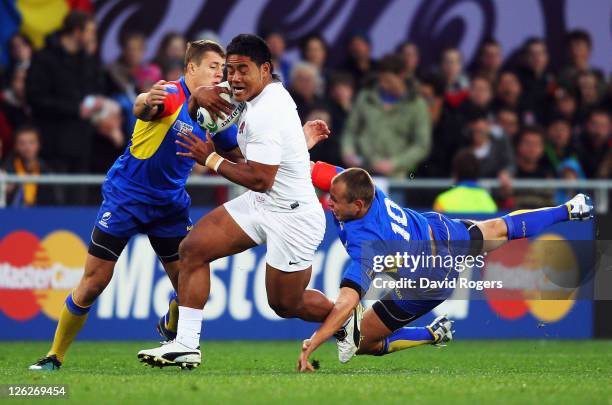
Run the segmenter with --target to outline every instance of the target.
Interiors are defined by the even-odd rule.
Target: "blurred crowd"
[[[346,59],[336,66],[328,63],[328,44],[318,33],[302,39],[299,60],[287,60],[282,32],[261,33],[272,51],[274,68],[294,98],[302,121],[321,119],[327,122],[333,135],[311,151],[311,158],[339,165],[364,167],[376,176],[407,178],[454,178],[459,181],[457,167],[473,167],[471,178],[498,178],[502,186],[493,196],[499,208],[542,206],[566,197],[544,191],[522,195],[512,189],[513,179],[552,178],[575,179],[612,177],[612,79],[589,63],[592,45],[588,32],[576,29],[566,35],[567,58],[553,71],[545,40],[536,37],[526,41],[517,56],[504,61],[501,45],[491,38],[483,42],[472,65],[466,64],[459,49],[449,47],[441,52],[437,66],[421,66],[418,46],[408,41],[399,45],[394,53],[373,59],[369,39],[366,33],[355,32],[346,45]],[[144,60],[147,37],[137,31],[121,35],[121,56],[106,67],[99,61],[95,19],[84,12],[74,11],[67,16],[61,29],[47,38],[45,47],[35,52],[28,37],[16,33],[10,40],[11,63],[0,70],[0,160],[3,170],[13,173],[105,173],[127,144],[136,120],[131,112],[135,97],[160,79],[175,80],[182,75],[187,38],[178,33],[167,33],[153,60]],[[39,192],[35,184],[10,188],[10,200],[26,205],[49,203],[45,198],[84,201],[85,196],[58,197]]]

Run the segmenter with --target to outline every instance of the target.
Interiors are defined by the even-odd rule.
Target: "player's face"
[[[223,78],[224,60],[222,56],[215,52],[205,52],[201,60],[199,65],[190,62],[188,66],[188,74],[191,74],[194,79],[195,85],[196,87],[203,86],[211,86],[219,84]]]
[[[360,206],[355,202],[349,202],[346,196],[346,184],[340,180],[332,183],[330,190],[330,198],[328,204],[330,209],[339,221],[344,221],[356,219],[360,210]]]
[[[263,89],[267,83],[266,79],[270,76],[270,67],[269,63],[265,63],[258,67],[256,63],[251,58],[247,56],[233,54],[228,56],[226,61],[227,71],[227,78],[229,83],[232,88],[234,99],[239,102],[248,101],[257,96]]]

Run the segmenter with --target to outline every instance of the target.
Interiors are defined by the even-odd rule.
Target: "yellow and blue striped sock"
[[[506,224],[508,229],[508,240],[524,238],[539,234],[547,227],[556,223],[567,221],[569,220],[569,206],[565,204],[555,207],[550,207],[531,210],[520,210],[512,212],[502,217]]]
[[[422,345],[435,343],[435,337],[428,327],[404,327],[397,330],[385,339],[383,349],[380,355],[383,355],[402,350]]]
[[[55,355],[62,363],[66,352],[73,341],[82,328],[88,316],[91,306],[85,307],[81,306],[74,302],[71,292],[67,298],[61,312],[51,349],[47,356]]]
[[[176,291],[173,291],[170,297],[169,302],[169,307],[167,312],[164,318],[165,325],[164,325],[166,329],[174,333],[178,332],[177,331],[178,320],[179,316],[179,312],[178,308],[179,304],[178,297]]]

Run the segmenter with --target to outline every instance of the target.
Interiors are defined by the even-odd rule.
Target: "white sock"
[[[179,306],[179,318],[177,328],[177,334],[176,341],[189,348],[194,349],[199,348],[199,343],[203,317],[203,313],[202,309],[196,309],[188,307]]]

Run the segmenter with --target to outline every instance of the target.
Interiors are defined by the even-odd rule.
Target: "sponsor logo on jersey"
[[[173,129],[179,132],[185,133],[192,132],[193,130],[193,126],[183,121],[177,119],[173,125]]]

